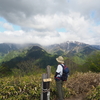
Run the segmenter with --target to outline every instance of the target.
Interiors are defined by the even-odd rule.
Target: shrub
[[[89,92],[87,96],[87,100],[100,100],[100,85],[96,87],[92,87],[94,88]]]
[[[91,90],[94,86],[98,92],[98,88],[97,88],[100,82],[100,74],[98,73],[86,72],[88,73],[80,73],[76,72],[78,73],[73,74],[68,80],[66,84],[66,87],[72,90],[73,91],[72,96],[77,96],[81,94],[85,94],[86,98],[87,97],[87,93],[91,91],[93,90]],[[100,92],[96,93],[95,90],[94,90],[93,94],[95,92],[95,94],[96,94],[100,93]],[[92,95],[92,94],[93,93],[89,94]]]

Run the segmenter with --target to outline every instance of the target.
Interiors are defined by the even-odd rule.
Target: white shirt
[[[59,64],[57,67],[56,72],[59,73],[57,76],[58,77],[62,76],[63,71],[63,67]],[[62,65],[64,65],[63,63]]]

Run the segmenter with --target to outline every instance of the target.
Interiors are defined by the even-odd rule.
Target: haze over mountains
[[[78,66],[83,64],[85,63],[85,59],[92,53],[98,50],[100,50],[98,46],[92,46],[84,43],[76,42],[71,42],[67,41],[67,42],[59,44],[57,44],[46,46],[42,46],[38,44],[23,44],[25,45],[19,44],[12,44],[6,43],[0,44],[0,67],[1,65],[0,70],[1,75],[3,75],[2,73],[8,72],[11,73],[16,72],[13,70],[17,70],[18,74],[20,69],[21,74],[24,73],[24,74],[29,73],[29,72],[34,70],[38,71],[38,68],[46,68],[47,65],[49,65],[53,66],[54,69],[57,64],[57,63],[55,59],[57,57],[60,55],[67,57],[66,62],[67,64],[71,69],[72,70],[76,68],[76,70],[80,68]]]
[[[7,43],[1,43],[0,46],[0,53],[8,53],[13,50],[17,50],[27,48],[34,46],[38,46],[42,47],[48,51],[48,52],[53,53],[51,52],[55,53],[53,52],[59,52],[60,51],[68,53],[69,52],[73,50],[74,51],[79,52],[80,50],[81,49],[87,46],[95,49],[100,49],[100,45],[91,45],[79,42],[75,41],[74,42],[72,41],[68,41],[63,43],[50,45],[47,46],[43,46],[39,44],[33,43],[21,44]]]

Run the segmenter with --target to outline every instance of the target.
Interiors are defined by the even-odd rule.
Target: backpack
[[[61,79],[62,81],[66,81],[68,77],[69,73],[69,71],[68,67],[65,66],[67,65],[62,65],[61,63],[61,65],[63,68],[63,73]]]

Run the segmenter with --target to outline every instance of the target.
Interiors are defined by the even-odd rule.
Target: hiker
[[[62,56],[58,56],[60,57],[56,58],[56,60],[58,63],[58,64],[55,75],[55,79],[57,92],[57,96],[58,100],[64,100],[64,96],[63,85],[63,80],[62,82],[61,77],[63,73],[63,66],[62,68],[61,64],[64,65],[64,58]]]

